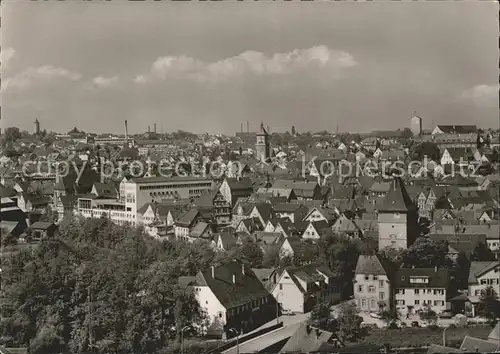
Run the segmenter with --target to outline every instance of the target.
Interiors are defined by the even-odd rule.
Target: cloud
[[[30,86],[36,82],[45,81],[51,81],[57,79],[63,79],[73,81],[77,81],[81,78],[81,74],[69,70],[64,68],[56,67],[49,65],[45,65],[37,68],[31,67],[12,77],[2,80],[2,90],[5,90],[13,88],[23,89]]]
[[[500,84],[490,84],[492,85],[484,84],[481,85],[477,85],[467,90],[460,95],[459,99],[463,100],[472,101],[479,106],[486,106],[494,104],[498,104]]]
[[[3,68],[7,67],[9,61],[15,57],[15,53],[16,53],[14,49],[10,47],[7,48],[2,50],[1,51],[1,64]]]
[[[136,83],[140,84],[145,83],[149,80],[143,75],[138,75],[133,81]]]
[[[357,63],[353,56],[346,52],[331,49],[325,46],[321,45],[305,49],[298,49],[285,53],[276,53],[270,56],[258,51],[247,51],[235,56],[227,58],[214,62],[206,62],[186,56],[166,56],[158,58],[152,65],[151,72],[152,77],[164,80],[170,77],[178,77],[192,79],[200,81],[222,81],[251,74],[258,76],[284,75],[310,68],[319,68],[327,70],[334,74],[344,69],[354,67]],[[140,75],[134,81],[139,82],[146,82],[146,76]]]
[[[110,77],[104,77],[100,76],[93,79],[92,82],[94,85],[100,88],[107,88],[117,84],[118,80],[118,76]]]

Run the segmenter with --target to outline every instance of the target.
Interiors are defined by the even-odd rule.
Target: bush
[[[388,327],[388,329],[399,329],[399,325],[398,327],[397,323],[393,322],[391,322]]]

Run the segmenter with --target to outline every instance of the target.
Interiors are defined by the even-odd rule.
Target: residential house
[[[396,308],[403,313],[410,313],[420,311],[426,308],[430,308],[438,314],[450,308],[451,307],[448,301],[450,280],[450,275],[447,269],[440,269],[436,268],[401,268],[396,271],[394,277],[394,297]]]
[[[319,220],[321,221],[316,221],[310,222],[305,230],[302,234],[302,238],[305,239],[311,239],[316,240],[321,238],[325,231],[326,230],[331,231],[331,230],[328,224],[325,220]]]
[[[206,312],[210,323],[205,330],[206,334],[221,336],[232,336],[228,329],[234,328],[240,333],[250,331],[275,318],[276,310],[276,302],[251,269],[237,261],[216,267],[212,266],[208,269],[190,277],[181,277],[178,282],[185,287],[191,287],[194,291],[199,304]]]
[[[354,298],[358,307],[361,311],[372,312],[379,312],[382,308],[390,309],[393,305],[393,296],[391,284],[391,278],[392,272],[391,265],[384,261],[378,255],[359,255],[355,271],[355,276],[353,282],[353,288]]]
[[[274,189],[292,189],[298,200],[322,200],[322,196],[321,189],[320,185],[316,182],[281,180],[276,180],[273,184],[271,188]]]
[[[431,135],[448,134],[464,134],[477,133],[478,128],[474,125],[437,125],[432,132]]]
[[[327,266],[320,264],[309,264],[304,266],[296,268],[288,268],[276,271],[272,276],[274,283],[271,292],[274,297],[279,304],[281,309],[298,313],[304,313],[309,312],[319,301],[336,301],[340,300],[341,294],[341,284],[332,272]]]
[[[261,224],[263,230],[268,222],[273,216],[273,209],[271,204],[269,203],[259,203],[254,205],[249,215],[249,217],[253,218],[257,218]]]
[[[474,297],[480,298],[481,294],[488,286],[492,286],[493,288],[498,289],[500,282],[500,265],[498,261],[494,261],[490,262],[471,262],[469,271],[468,284],[468,290],[469,298]]]
[[[201,215],[197,209],[192,208],[179,218],[174,224],[174,234],[176,238],[181,239],[188,240],[190,235],[191,230],[193,229],[196,224],[200,219]]]
[[[238,199],[243,198],[249,197],[253,193],[253,189],[252,180],[246,176],[242,178],[225,178],[220,187],[219,186],[219,190],[222,195],[227,202],[233,206],[235,205]]]
[[[308,211],[307,207],[301,204],[295,203],[280,203],[272,205],[277,218],[283,218],[287,217],[294,223],[298,222],[303,220]]]
[[[242,232],[246,233],[250,235],[256,231],[260,231],[264,230],[260,221],[258,217],[254,217],[252,218],[242,219],[236,228],[236,232]]]
[[[361,236],[361,231],[356,224],[343,213],[342,213],[332,226],[331,228],[334,233],[347,236],[356,238]]]
[[[330,224],[333,224],[338,215],[334,209],[324,208],[312,207],[309,211],[306,216],[305,215],[304,221],[308,221],[310,222],[315,221],[319,221],[323,220]]]
[[[38,221],[33,223],[30,227],[30,228],[32,232],[32,236],[36,239],[40,239],[53,237],[57,232],[58,231],[58,227],[54,224],[55,223]]]

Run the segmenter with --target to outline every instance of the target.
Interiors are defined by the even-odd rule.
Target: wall
[[[411,288],[406,288],[404,289],[397,289],[395,293],[395,301],[397,307],[403,309],[403,312],[408,309],[408,306],[424,308],[426,305],[429,305],[431,309],[437,313],[442,312],[446,310],[446,290],[443,288],[421,288],[417,289]],[[441,301],[441,304],[435,304],[435,301]],[[399,301],[404,301],[404,304],[398,304]],[[438,290],[438,293],[434,295],[434,290]],[[401,293],[401,290],[404,290],[404,294]],[[443,293],[439,294],[439,292],[440,291]],[[426,303],[424,305],[424,300]]]
[[[382,249],[386,247],[401,248],[407,249],[407,215],[404,213],[399,213],[399,215],[394,213],[389,213],[379,212],[378,216],[379,236],[379,249]]]
[[[391,286],[386,275],[377,275],[375,280],[373,275],[366,275],[370,278],[367,281],[364,274],[356,274],[355,279],[353,292],[358,306],[361,311],[378,312],[379,308],[378,301],[384,301],[388,310],[391,305]],[[374,286],[374,292],[368,292],[368,286]],[[375,306],[372,306],[372,300],[375,300]],[[382,291],[384,295],[381,299],[380,294]],[[358,286],[362,287],[361,292]],[[380,282],[382,282],[383,286],[380,286]]]
[[[217,321],[225,326],[226,320],[226,310],[224,306],[220,302],[208,286],[194,287],[196,297],[200,305],[206,312],[209,318],[210,325]]]
[[[302,313],[304,312],[304,297],[301,291],[297,287],[293,281],[290,277],[287,271],[284,271],[281,277],[273,290],[272,294],[283,310],[288,310],[293,312]],[[280,284],[282,284],[282,289],[280,289]]]

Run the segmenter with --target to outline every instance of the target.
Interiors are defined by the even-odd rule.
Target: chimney
[[[249,133],[249,121],[247,121],[247,133]]]
[[[213,266],[211,266],[211,270],[212,278],[215,278],[215,267]]]
[[[154,123],[154,129],[153,131],[156,135],[157,132],[156,123]]]
[[[125,139],[128,144],[128,123],[126,119],[125,121]]]
[[[151,132],[150,127],[148,124],[148,133],[150,133]]]
[[[243,132],[243,122],[241,122],[241,127],[240,130],[242,134]]]
[[[233,274],[232,276],[232,280],[233,284],[236,284],[236,274]]]
[[[242,275],[245,276],[245,267],[243,263],[241,267],[242,271]]]

